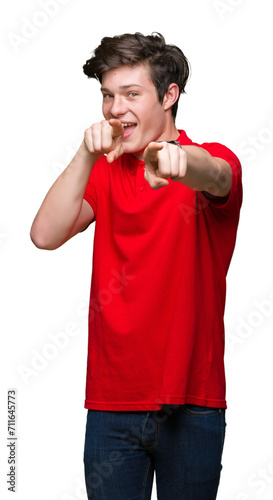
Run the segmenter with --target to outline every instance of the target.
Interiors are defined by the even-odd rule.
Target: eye
[[[107,99],[106,100],[111,98],[114,97],[110,94],[106,93],[103,94],[103,99]]]
[[[131,92],[127,95],[130,97],[135,97],[139,94],[136,92]]]

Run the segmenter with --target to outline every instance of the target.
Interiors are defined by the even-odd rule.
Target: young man
[[[226,276],[234,248],[242,198],[241,169],[238,158],[225,146],[215,143],[195,144],[184,133],[176,128],[175,119],[179,97],[183,93],[189,74],[189,66],[186,58],[179,48],[167,44],[160,34],[145,36],[135,33],[104,39],[84,66],[84,73],[89,77],[98,79],[101,84],[104,120],[86,129],[82,143],[70,164],[50,189],[33,223],[30,236],[38,248],[55,249],[96,220],[89,318],[89,341],[85,406],[88,410],[84,458],[88,498],[96,500],[150,499],[155,470],[159,500],[212,500],[216,498],[221,468],[221,459],[225,434],[224,313]]]

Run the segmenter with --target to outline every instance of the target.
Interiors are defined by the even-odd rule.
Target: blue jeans
[[[85,476],[88,500],[151,500],[154,471],[156,476],[157,500],[212,500],[216,498],[222,466],[221,462],[225,433],[225,410],[192,405],[167,405],[158,411],[138,411],[128,412],[88,410],[84,454]]]

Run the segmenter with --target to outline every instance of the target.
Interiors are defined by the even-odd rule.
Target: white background
[[[87,341],[87,309],[91,270],[93,227],[54,252],[40,251],[30,241],[29,232],[32,221],[48,189],[76,152],[86,128],[102,118],[99,87],[96,81],[88,80],[82,72],[82,66],[102,37],[139,31],[147,35],[154,31],[162,32],[168,42],[180,46],[192,64],[192,75],[187,87],[187,94],[181,97],[177,126],[186,130],[190,138],[197,142],[223,142],[238,155],[243,165],[244,197],[236,248],[228,276],[226,317],[227,432],[218,500],[263,500],[273,498],[272,386],[273,382],[272,341],[273,312],[272,239],[272,157],[273,147],[272,8],[269,0],[200,0],[173,2],[81,1],[18,0],[6,3],[2,13],[1,92],[1,216],[0,220],[1,304],[1,401],[0,498],[12,498],[7,489],[7,390],[17,388],[17,498],[21,500],[86,500],[82,461],[86,415],[84,407]],[[56,337],[67,341],[61,348],[56,346]],[[47,15],[45,5],[52,10]]]

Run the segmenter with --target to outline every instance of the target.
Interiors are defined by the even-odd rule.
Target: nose
[[[114,118],[118,118],[124,115],[125,115],[128,110],[128,107],[123,97],[121,96],[115,96],[112,101],[111,114],[113,117]]]

